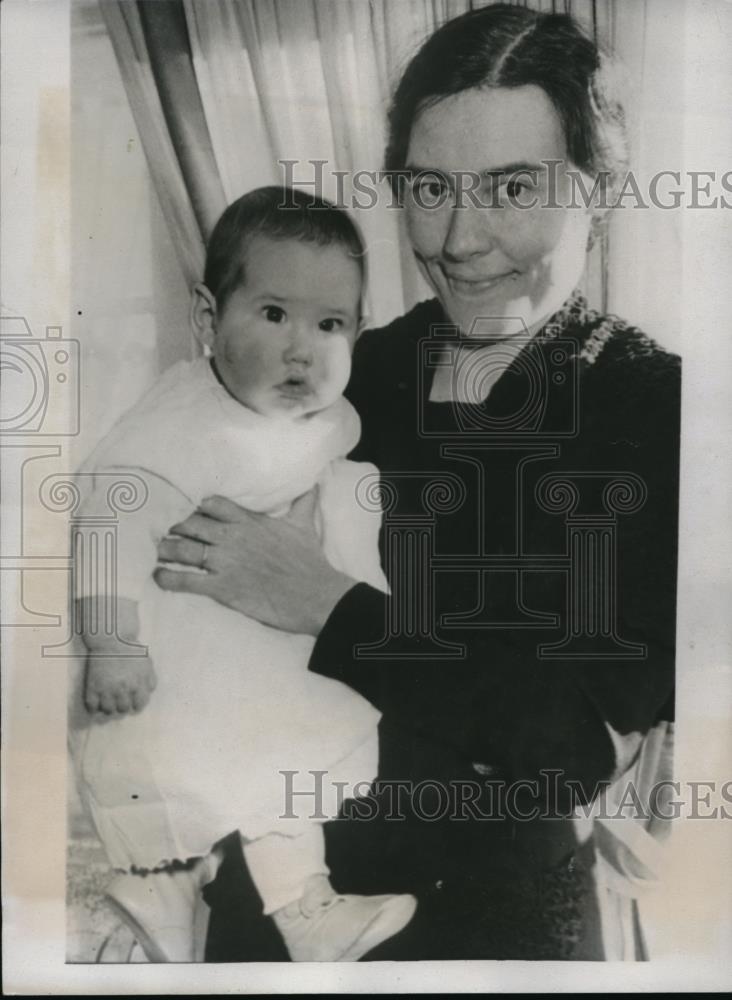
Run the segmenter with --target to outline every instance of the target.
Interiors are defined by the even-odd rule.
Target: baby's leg
[[[252,878],[264,905],[264,914],[272,916],[293,961],[355,961],[404,928],[414,914],[417,901],[410,895],[357,896],[336,894],[328,879],[329,871],[325,859],[325,843],[322,825],[310,822],[297,837],[271,833],[243,844],[244,855]]]
[[[317,823],[308,823],[299,836],[288,836],[273,832],[254,840],[243,840],[243,852],[253,881],[263,903],[265,915],[269,915],[302,897],[306,885],[311,878],[330,874],[325,858],[325,842],[322,827]]]

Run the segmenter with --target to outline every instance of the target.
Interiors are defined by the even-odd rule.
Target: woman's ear
[[[202,283],[196,283],[192,290],[189,316],[191,327],[198,342],[209,352],[214,343],[216,332],[216,300],[206,285]]]

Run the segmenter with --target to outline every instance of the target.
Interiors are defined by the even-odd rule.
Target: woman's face
[[[421,112],[412,127],[406,165],[415,179],[407,185],[406,210],[408,233],[422,272],[438,296],[449,318],[460,327],[463,334],[502,338],[521,331],[521,320],[532,332],[564,302],[583,274],[591,216],[578,195],[573,200],[567,169],[578,169],[568,162],[565,138],[561,122],[547,94],[538,86],[528,85],[516,88],[472,89],[447,98]],[[591,179],[584,177],[585,190],[591,190]],[[555,166],[547,166],[545,161],[561,161]]]

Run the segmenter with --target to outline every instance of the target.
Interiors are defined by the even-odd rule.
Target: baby
[[[217,871],[216,841],[238,829],[247,863],[267,914],[271,914],[293,961],[353,961],[406,926],[416,909],[414,897],[337,895],[329,883],[321,821],[337,812],[339,789],[367,788],[377,774],[377,710],[346,686],[307,671],[313,638],[274,630],[201,596],[162,591],[152,580],[158,545],[173,524],[188,517],[207,496],[226,496],[251,511],[286,517],[294,501],[317,487],[317,524],[326,559],[348,576],[386,590],[378,554],[379,519],[356,503],[356,484],[375,467],[345,460],[361,434],[357,414],[341,395],[350,374],[350,356],[360,324],[364,275],[363,244],[349,216],[331,204],[293,190],[270,186],[245,195],[225,210],[209,241],[204,282],[192,290],[191,322],[207,356],[175,365],[102,441],[85,466],[95,486],[82,507],[87,516],[104,504],[111,473],[142,478],[148,497],[138,512],[120,516],[116,582],[77,581],[78,610],[91,624],[96,601],[115,599],[118,636],[99,636],[90,626],[82,631],[88,651],[84,701],[95,717],[75,755],[80,786],[112,866],[120,872],[108,890],[108,901],[130,925],[151,961],[193,961],[195,915],[201,890]],[[324,796],[313,818],[313,796],[294,796],[299,805],[284,801],[284,770],[306,777],[313,770],[325,771]]]

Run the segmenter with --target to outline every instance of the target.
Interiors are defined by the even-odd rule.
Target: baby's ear
[[[204,283],[196,283],[192,289],[189,315],[191,327],[198,342],[205,348],[212,348],[215,339],[216,327],[216,299]]]

